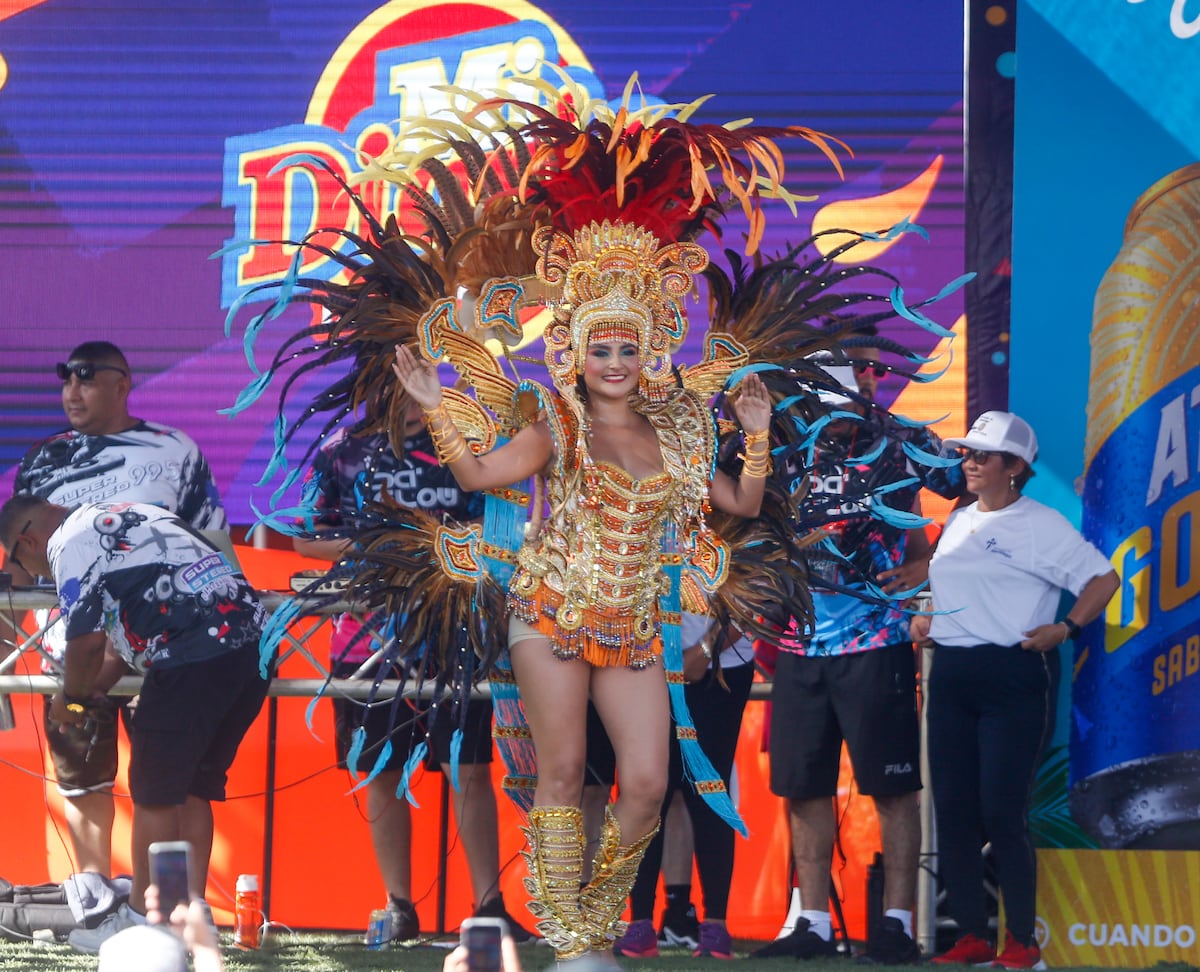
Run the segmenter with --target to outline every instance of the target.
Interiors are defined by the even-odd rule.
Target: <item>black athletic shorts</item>
[[[890,796],[920,790],[919,733],[916,700],[915,654],[912,644],[907,642],[858,653],[829,657],[804,657],[784,650],[779,653],[771,697],[770,782],[772,792],[787,799],[811,799],[836,795],[842,742],[847,743],[859,791],[870,796]]]
[[[211,801],[224,801],[227,774],[243,738],[261,709],[270,683],[259,675],[259,653],[257,644],[194,663],[159,669],[153,667],[146,673],[137,705],[130,720],[131,755],[129,770],[130,791],[135,805],[182,805],[189,796]]]
[[[81,725],[59,723],[49,718],[53,696],[43,696],[43,721],[47,744],[55,770],[57,789],[63,797],[76,797],[112,789],[118,767],[118,719],[128,722],[128,698],[106,697],[102,700],[89,701],[89,722]]]
[[[375,701],[364,715],[364,701],[334,696],[335,744],[339,767],[344,769],[355,731],[362,725],[367,732],[356,769],[363,775],[371,770],[386,740],[391,738],[392,750],[381,770],[401,770],[417,744],[425,740],[429,716],[425,701],[397,699],[393,711],[393,698]],[[493,753],[491,727],[493,712],[492,702],[472,699],[468,704],[459,761],[464,764],[492,763]],[[453,732],[458,728],[458,718],[452,707],[443,705],[433,721],[425,766],[430,769],[440,769],[440,765],[450,763]],[[356,661],[332,664],[333,678],[348,678],[361,666]]]

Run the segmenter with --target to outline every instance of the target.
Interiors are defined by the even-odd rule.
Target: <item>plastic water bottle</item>
[[[234,941],[238,947],[250,949],[260,948],[261,938],[262,913],[257,875],[243,874],[237,877],[235,899],[235,918]]]

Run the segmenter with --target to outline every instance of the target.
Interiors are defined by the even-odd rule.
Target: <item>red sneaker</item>
[[[989,966],[996,960],[997,955],[995,947],[988,941],[972,933],[967,933],[958,939],[954,946],[944,953],[934,956],[930,961],[935,964]]]
[[[1035,943],[1027,945],[1019,942],[1006,929],[1006,937],[1003,950],[992,964],[992,968],[1021,970],[1026,969],[1045,969],[1046,965],[1041,959],[1039,947]]]

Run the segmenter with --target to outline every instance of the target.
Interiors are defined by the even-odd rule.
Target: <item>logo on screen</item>
[[[278,128],[226,139],[222,203],[235,212],[233,242],[300,240],[317,228],[336,227],[355,233],[362,217],[324,165],[349,181],[363,169],[364,160],[382,153],[392,143],[400,118],[434,114],[451,96],[438,88],[449,85],[475,91],[490,91],[503,79],[534,77],[549,81],[544,64],[556,64],[594,97],[604,97],[603,88],[580,49],[556,22],[525,0],[499,0],[450,4],[418,0],[397,0],[380,7],[355,27],[331,55],[316,84],[304,119]],[[282,279],[294,259],[301,259],[300,275],[330,280],[342,269],[336,261],[307,250],[297,258],[295,247],[276,242],[225,250],[222,260],[221,306],[228,307],[254,287]],[[378,216],[395,211],[396,186],[375,180],[357,187],[367,206]],[[346,242],[330,234],[322,243],[345,248]]]

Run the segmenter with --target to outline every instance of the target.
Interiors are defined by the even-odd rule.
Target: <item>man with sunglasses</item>
[[[846,358],[852,367],[859,395],[869,403],[875,403],[879,383],[888,373],[887,367],[881,363],[879,349],[871,346],[845,348]]]
[[[132,383],[129,365],[121,350],[106,340],[81,343],[55,370],[62,387],[62,405],[71,427],[32,447],[21,462],[14,484],[14,495],[32,495],[71,509],[86,503],[115,501],[148,503],[171,511],[197,530],[227,530],[225,513],[208,465],[194,441],[180,431],[131,416],[127,406]],[[74,852],[74,870],[111,875],[111,834],[115,811],[112,790],[117,768],[117,723],[126,703],[110,699],[94,706],[89,726],[61,726],[50,718],[49,697],[45,709],[47,744],[54,762],[58,789],[65,799],[65,812]],[[64,644],[61,625],[56,625],[47,634],[42,645],[58,666],[62,663]],[[104,661],[106,684],[111,684],[127,670],[120,658],[110,653]],[[9,556],[6,566],[18,584],[33,582],[18,557]],[[45,671],[53,674],[56,665],[46,662]]]

